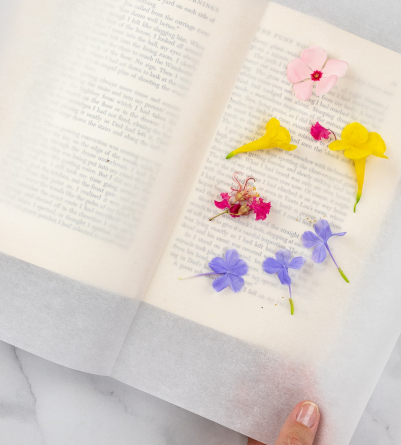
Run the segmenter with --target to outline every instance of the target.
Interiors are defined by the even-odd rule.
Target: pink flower
[[[306,101],[311,97],[314,84],[316,83],[315,95],[320,96],[328,92],[336,84],[338,77],[343,77],[348,69],[348,63],[344,61],[333,59],[326,61],[327,55],[325,50],[317,46],[313,46],[304,50],[301,54],[301,58],[297,58],[291,61],[287,67],[287,78],[293,85],[295,95],[297,99]]]
[[[323,139],[321,138],[328,139],[329,139],[331,131],[327,129],[320,125],[319,122],[316,122],[311,128],[310,133],[314,139],[319,140]]]
[[[260,198],[254,186],[249,184],[250,181],[255,181],[255,179],[251,177],[246,178],[242,183],[237,177],[239,173],[235,172],[233,175],[233,179],[236,183],[236,187],[231,187],[231,193],[221,193],[222,201],[214,201],[215,206],[224,211],[209,219],[210,221],[217,217],[227,213],[233,218],[245,216],[254,211],[257,220],[264,220],[269,212],[271,206],[270,202],[266,203]]]
[[[269,201],[268,203],[264,202],[262,198],[255,198],[255,196],[249,206],[255,213],[256,215],[256,220],[264,220],[266,219],[266,215],[270,213],[271,204]]]
[[[224,209],[230,206],[229,201],[230,197],[228,193],[221,193],[221,197],[224,199],[221,201],[214,201],[215,205],[220,209]]]

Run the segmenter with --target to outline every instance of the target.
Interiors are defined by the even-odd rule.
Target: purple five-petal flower
[[[329,223],[325,220],[321,220],[316,223],[314,227],[315,233],[308,231],[304,232],[302,236],[302,240],[304,247],[309,248],[314,248],[312,255],[312,260],[316,263],[322,263],[326,258],[328,252],[340,273],[343,278],[346,282],[350,282],[337,264],[332,254],[328,245],[328,240],[333,236],[344,236],[347,232],[332,233]]]
[[[220,277],[213,281],[213,287],[215,291],[219,292],[229,286],[235,292],[239,292],[244,285],[244,279],[241,277],[248,272],[248,265],[244,260],[240,259],[238,251],[235,249],[231,249],[226,251],[224,258],[216,257],[210,261],[209,266],[215,273],[221,275]],[[214,273],[210,273],[207,275],[211,275]]]
[[[280,280],[281,284],[288,285],[290,294],[291,313],[292,315],[294,311],[292,298],[291,285],[292,280],[289,275],[288,270],[289,268],[294,269],[301,269],[304,264],[306,259],[302,257],[296,257],[291,259],[292,255],[290,251],[286,249],[282,249],[275,252],[275,257],[277,258],[267,257],[263,263],[263,268],[266,273],[272,274],[277,273]]]

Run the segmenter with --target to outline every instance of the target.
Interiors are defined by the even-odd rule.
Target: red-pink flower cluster
[[[260,198],[254,186],[249,185],[249,181],[255,181],[255,179],[251,177],[246,178],[243,184],[237,179],[238,172],[233,173],[233,180],[237,183],[237,188],[231,188],[231,193],[221,193],[222,201],[214,201],[216,206],[220,209],[225,211],[209,219],[211,220],[227,212],[232,217],[238,217],[248,215],[253,211],[256,216],[256,220],[266,220],[266,215],[270,213],[271,203],[269,202],[264,202],[262,198]]]

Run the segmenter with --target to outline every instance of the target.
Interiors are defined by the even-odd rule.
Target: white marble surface
[[[94,376],[65,368],[0,342],[0,445],[199,445],[246,445],[246,438],[237,433],[107,377]],[[400,338],[365,411],[351,443],[353,445],[396,445],[401,443],[401,342]],[[378,6],[378,2],[362,1],[346,2],[342,0],[323,2],[310,1],[301,3],[312,8],[316,16],[327,14],[326,7],[332,9],[329,13],[344,17],[335,8],[336,3],[348,7],[346,29],[352,17],[359,18],[358,8],[362,8],[364,18],[354,32],[362,36],[372,29],[377,35],[376,41],[397,50],[401,47],[400,26],[391,11],[401,8],[399,0],[388,0],[380,3],[383,8],[373,14],[369,5]],[[14,8],[21,0],[0,0],[0,53],[6,28]],[[290,6],[296,6],[292,0],[280,0]],[[374,15],[380,21],[369,21]],[[385,20],[386,13],[391,20]]]
[[[246,445],[245,437],[228,429],[112,379],[83,373],[62,367],[0,341],[0,445]],[[397,445],[401,443],[401,337],[364,413],[350,445]]]

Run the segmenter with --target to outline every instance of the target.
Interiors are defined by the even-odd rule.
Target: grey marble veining
[[[0,341],[0,445],[231,445],[246,445],[246,438],[238,433],[107,377],[96,376],[64,368]],[[400,338],[364,413],[350,445],[399,445],[401,441],[401,342]]]

